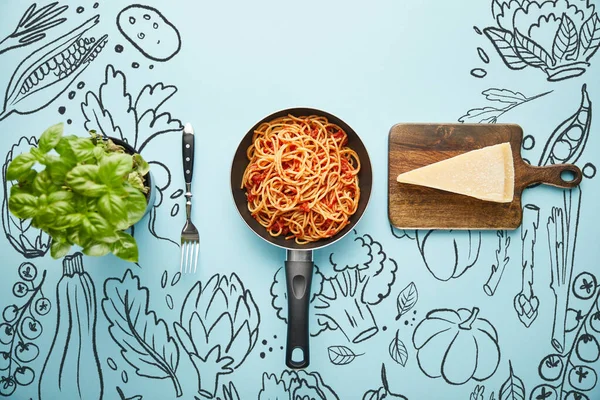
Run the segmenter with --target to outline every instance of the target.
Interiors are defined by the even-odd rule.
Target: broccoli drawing
[[[370,308],[375,306],[388,296],[396,277],[397,265],[396,261],[386,255],[381,244],[367,234],[360,236],[355,232],[354,244],[348,252],[330,254],[329,261],[333,269],[332,277],[325,277],[317,266],[313,273],[311,303],[316,320],[310,323],[311,336],[316,336],[326,330],[340,330],[349,342],[358,343],[368,339],[377,333],[379,329]],[[287,298],[285,286],[285,270],[281,267],[275,274],[273,283],[270,290],[272,297],[272,304],[279,318],[287,322]]]

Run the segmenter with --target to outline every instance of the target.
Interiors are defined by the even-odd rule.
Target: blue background
[[[217,398],[232,399],[221,387],[233,383],[241,399],[264,398],[384,398],[380,369],[384,363],[390,391],[414,399],[452,398],[457,399],[504,399],[512,389],[517,398],[536,398],[545,382],[537,368],[545,355],[557,353],[551,344],[555,306],[546,226],[552,207],[562,206],[563,190],[541,186],[525,191],[522,202],[539,206],[533,289],[539,300],[538,315],[529,328],[520,322],[512,302],[521,289],[521,230],[510,231],[509,260],[493,297],[482,290],[496,261],[497,231],[482,232],[477,262],[460,276],[442,282],[427,269],[415,240],[390,227],[387,212],[387,142],[390,126],[402,122],[456,122],[471,109],[508,106],[487,100],[481,92],[491,89],[519,92],[526,98],[551,92],[517,106],[498,117],[497,123],[519,123],[535,140],[535,147],[523,150],[523,157],[536,163],[552,133],[579,110],[584,83],[592,105],[600,99],[599,56],[590,57],[585,74],[551,83],[541,69],[529,66],[519,70],[508,69],[489,39],[473,28],[500,27],[493,17],[490,1],[302,1],[202,2],[181,0],[169,2],[149,1],[142,3],[155,8],[177,28],[182,48],[168,61],[152,61],[130,43],[117,28],[117,15],[127,5],[122,2],[71,2],[63,15],[68,20],[46,32],[46,39],[0,54],[0,88],[7,87],[16,67],[33,52],[97,14],[101,19],[84,37],[109,35],[105,48],[58,97],[28,116],[14,113],[0,121],[0,154],[7,154],[21,137],[38,136],[49,125],[65,121],[65,133],[83,135],[92,127],[81,104],[97,96],[110,64],[135,100],[144,86],[162,83],[177,89],[156,114],[168,112],[172,123],[143,149],[142,155],[167,167],[154,170],[163,189],[155,212],[155,236],[148,229],[150,215],[137,224],[135,234],[141,252],[139,265],[127,264],[112,256],[83,259],[96,290],[96,341],[105,398],[176,398],[172,379],[135,373],[138,364],[109,332],[109,322],[103,304],[105,285],[118,284],[140,297],[134,281],[123,280],[128,269],[148,291],[147,306],[164,324],[180,355],[176,373],[185,400],[200,396],[198,374],[174,330],[186,297],[198,280],[204,287],[214,275],[236,275],[252,297],[260,316],[255,342],[231,356],[237,360],[249,354],[233,373],[218,376]],[[259,239],[240,219],[231,198],[229,180],[232,157],[240,139],[262,117],[280,109],[302,105],[326,110],[347,122],[360,135],[370,154],[373,167],[373,190],[370,205],[353,234],[316,253],[315,295],[322,289],[317,283],[337,277],[329,256],[340,265],[366,264],[364,276],[377,267],[358,237],[386,255],[383,264],[394,280],[378,303],[369,305],[357,295],[357,301],[371,310],[377,334],[356,344],[340,329],[327,329],[311,338],[311,363],[307,371],[294,376],[294,386],[269,385],[283,376],[286,327],[274,307],[286,291],[276,272],[283,266],[285,252]],[[472,378],[463,384],[426,376],[418,362],[412,332],[431,310],[473,308],[495,328],[501,356],[494,374],[480,383]],[[62,275],[62,261],[46,256],[28,260],[4,238],[0,242],[3,270],[0,286],[0,306],[23,305],[26,301],[11,294],[22,262],[34,263],[39,283],[42,270],[48,273],[41,289],[52,305],[50,313],[37,319],[44,329],[35,341],[40,355],[28,364],[36,375],[31,384],[17,387],[11,399],[39,398],[37,384],[57,327],[56,287]],[[193,218],[200,231],[201,245],[198,271],[170,285],[179,268],[179,236],[184,220],[182,187],[180,124],[192,122],[196,135]],[[585,178],[580,186],[582,194],[572,279],[586,271],[598,278],[598,178]],[[469,251],[465,233],[438,233],[427,254],[429,265],[454,263],[453,239],[461,256]],[[591,119],[586,147],[576,164],[590,177],[600,158],[598,124]],[[30,3],[4,0],[0,5],[0,39],[10,34]],[[554,10],[529,12],[559,18],[566,9],[590,17],[599,7],[594,1],[557,1]],[[581,364],[598,371],[598,362],[578,362],[572,349],[580,338],[576,330],[566,335],[567,374],[557,398],[568,398],[570,366]],[[582,317],[598,311],[598,286],[592,284],[590,300],[582,301],[569,294],[569,322],[580,309]],[[419,295],[414,307],[397,321],[399,293],[413,282]],[[117,89],[101,101],[113,118],[128,111]],[[407,347],[404,366],[389,355],[396,336]],[[473,352],[465,348],[451,366],[454,371],[468,369]],[[199,364],[209,389],[215,372],[209,364]],[[330,357],[341,346],[355,354],[337,362]],[[83,385],[80,398],[98,398],[98,392]],[[494,363],[493,356],[482,351],[476,358],[480,363]],[[445,344],[438,345],[440,354],[424,363],[440,364]],[[312,307],[311,328],[319,325],[319,311]],[[536,40],[552,43],[556,29]],[[475,67],[486,71],[482,79],[469,73]],[[585,393],[591,399],[600,397],[597,387]],[[73,380],[78,371],[66,369],[63,376]],[[42,393],[42,398],[60,398],[60,393]],[[478,398],[476,385],[485,385],[485,393]],[[327,316],[339,322],[342,312]],[[487,54],[488,62],[478,54],[477,47]],[[491,122],[472,118],[465,122]],[[510,380],[509,363],[516,379]],[[204,318],[207,327],[216,321]],[[586,328],[594,339],[600,335]],[[547,384],[561,386],[561,379]]]

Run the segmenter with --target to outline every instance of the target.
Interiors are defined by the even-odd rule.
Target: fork
[[[191,221],[191,209],[192,205],[191,200],[192,196],[191,187],[193,173],[194,153],[194,135],[192,125],[188,122],[183,129],[182,138],[182,147],[183,167],[186,190],[185,196],[186,198],[186,221],[181,234],[181,255],[180,272],[187,273],[191,273],[193,264],[193,272],[196,272],[200,244],[199,233],[197,229]]]

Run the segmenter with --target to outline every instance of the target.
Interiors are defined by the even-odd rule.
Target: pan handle
[[[309,353],[309,306],[313,266],[312,251],[308,250],[287,250],[287,259],[285,263],[288,305],[288,323],[286,353],[286,365],[290,368],[298,369],[308,367],[310,358]]]

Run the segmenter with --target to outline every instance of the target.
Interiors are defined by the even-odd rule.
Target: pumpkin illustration
[[[442,377],[446,382],[457,385],[464,384],[472,378],[477,381],[482,381],[492,376],[498,367],[500,358],[497,333],[494,327],[486,320],[478,317],[479,309],[475,307],[471,310],[461,308],[457,310],[441,309],[430,311],[415,329],[413,336],[413,343],[417,351],[417,358],[420,369],[429,377],[434,378]]]

